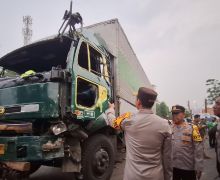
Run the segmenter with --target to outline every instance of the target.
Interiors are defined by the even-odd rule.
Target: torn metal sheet
[[[61,139],[56,140],[55,142],[53,142],[50,140],[45,144],[42,145],[42,151],[47,152],[56,151],[60,150],[63,146],[63,140]]]

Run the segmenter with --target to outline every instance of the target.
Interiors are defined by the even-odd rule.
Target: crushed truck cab
[[[8,54],[0,59],[0,65],[3,69],[2,76],[0,82],[0,162],[4,165],[3,171],[18,170],[12,162],[14,162],[23,167],[19,169],[23,174],[29,172],[35,164],[42,165],[50,165],[56,162],[56,166],[62,167],[64,172],[77,172],[83,174],[85,178],[92,176],[94,180],[100,177],[106,178],[110,176],[112,172],[114,163],[115,143],[115,130],[107,126],[105,112],[112,97],[112,88],[111,63],[110,54],[96,42],[89,40],[95,37],[86,32],[80,32],[74,31],[72,37],[64,35],[57,36],[34,43],[16,50]],[[102,147],[99,141],[94,152],[94,159],[98,164],[104,159],[104,164],[88,174],[86,169],[83,173],[82,167],[89,163],[92,167],[92,162],[88,158],[89,154],[85,154],[85,150],[82,148],[94,135],[98,139],[102,137],[103,134],[107,140],[106,147]],[[30,166],[23,166],[26,162]],[[82,161],[85,156],[87,158]],[[97,152],[100,157],[97,157]]]
[[[47,38],[20,48],[11,52],[0,58],[0,173],[4,179],[17,178],[23,179],[35,171],[42,165],[61,167],[64,172],[75,172],[81,179],[90,180],[105,180],[109,179],[113,171],[118,142],[123,142],[123,138],[117,141],[118,131],[107,125],[105,112],[108,108],[110,102],[114,102],[116,107],[116,116],[125,112],[132,112],[135,108],[134,103],[136,98],[134,95],[140,86],[152,87],[150,83],[138,61],[136,56],[131,47],[124,32],[117,19],[115,19],[76,30],[75,25],[82,24],[82,19],[79,13],[73,14],[71,10],[64,13],[64,22],[59,31],[58,35]],[[66,34],[67,27],[69,29]]]

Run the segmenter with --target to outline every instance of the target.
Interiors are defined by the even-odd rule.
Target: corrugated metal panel
[[[99,39],[103,39],[106,43],[105,45],[116,58],[117,82],[117,95],[123,99],[133,104],[134,104],[135,100],[135,96],[134,95],[137,91],[139,87],[143,86],[147,87],[151,87],[151,84],[145,73],[136,56],[123,30],[117,19],[110,20],[100,23],[86,27],[86,28],[94,32],[95,36]]]

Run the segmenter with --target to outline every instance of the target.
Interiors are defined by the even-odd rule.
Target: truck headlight
[[[51,126],[51,128],[52,132],[56,135],[58,135],[66,131],[67,131],[67,129],[66,125],[62,122],[59,123]]]

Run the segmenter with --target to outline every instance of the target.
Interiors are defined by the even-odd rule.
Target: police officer
[[[199,114],[198,114],[194,115],[194,117],[193,124],[197,126],[199,130],[200,134],[202,138],[203,139],[204,139],[206,132],[207,125],[205,125],[204,122],[203,124]]]
[[[203,144],[203,155],[204,159],[210,159],[212,158],[208,156],[205,151],[205,138],[207,125],[201,122],[203,121],[200,119],[200,115],[198,114],[194,115],[193,125],[194,124],[199,130],[200,134],[202,138]]]
[[[216,146],[216,150],[217,156],[216,155],[217,159],[216,159],[217,161],[217,170],[219,174],[219,178],[220,176],[220,122],[218,122],[216,136],[216,144],[217,142]],[[220,118],[220,97],[219,97],[215,100],[215,104],[213,108],[214,110],[214,114]]]
[[[200,179],[202,170],[203,170],[203,148],[202,139],[200,135],[198,127],[194,125],[191,125],[184,121],[185,115],[185,109],[183,106],[177,105],[172,107],[173,124],[172,129],[173,133],[172,136],[172,140],[173,162],[173,180],[196,180],[196,178]]]
[[[124,180],[172,180],[171,149],[171,129],[168,123],[168,121],[161,118],[154,114],[153,113],[152,108],[157,97],[157,93],[149,88],[141,87],[138,92],[136,103],[136,107],[139,111],[135,114],[127,113],[117,118],[114,117],[114,112],[113,105],[110,105],[110,109],[106,112],[108,119],[109,125],[115,128],[123,130],[125,134],[126,150],[126,162],[124,174]]]

